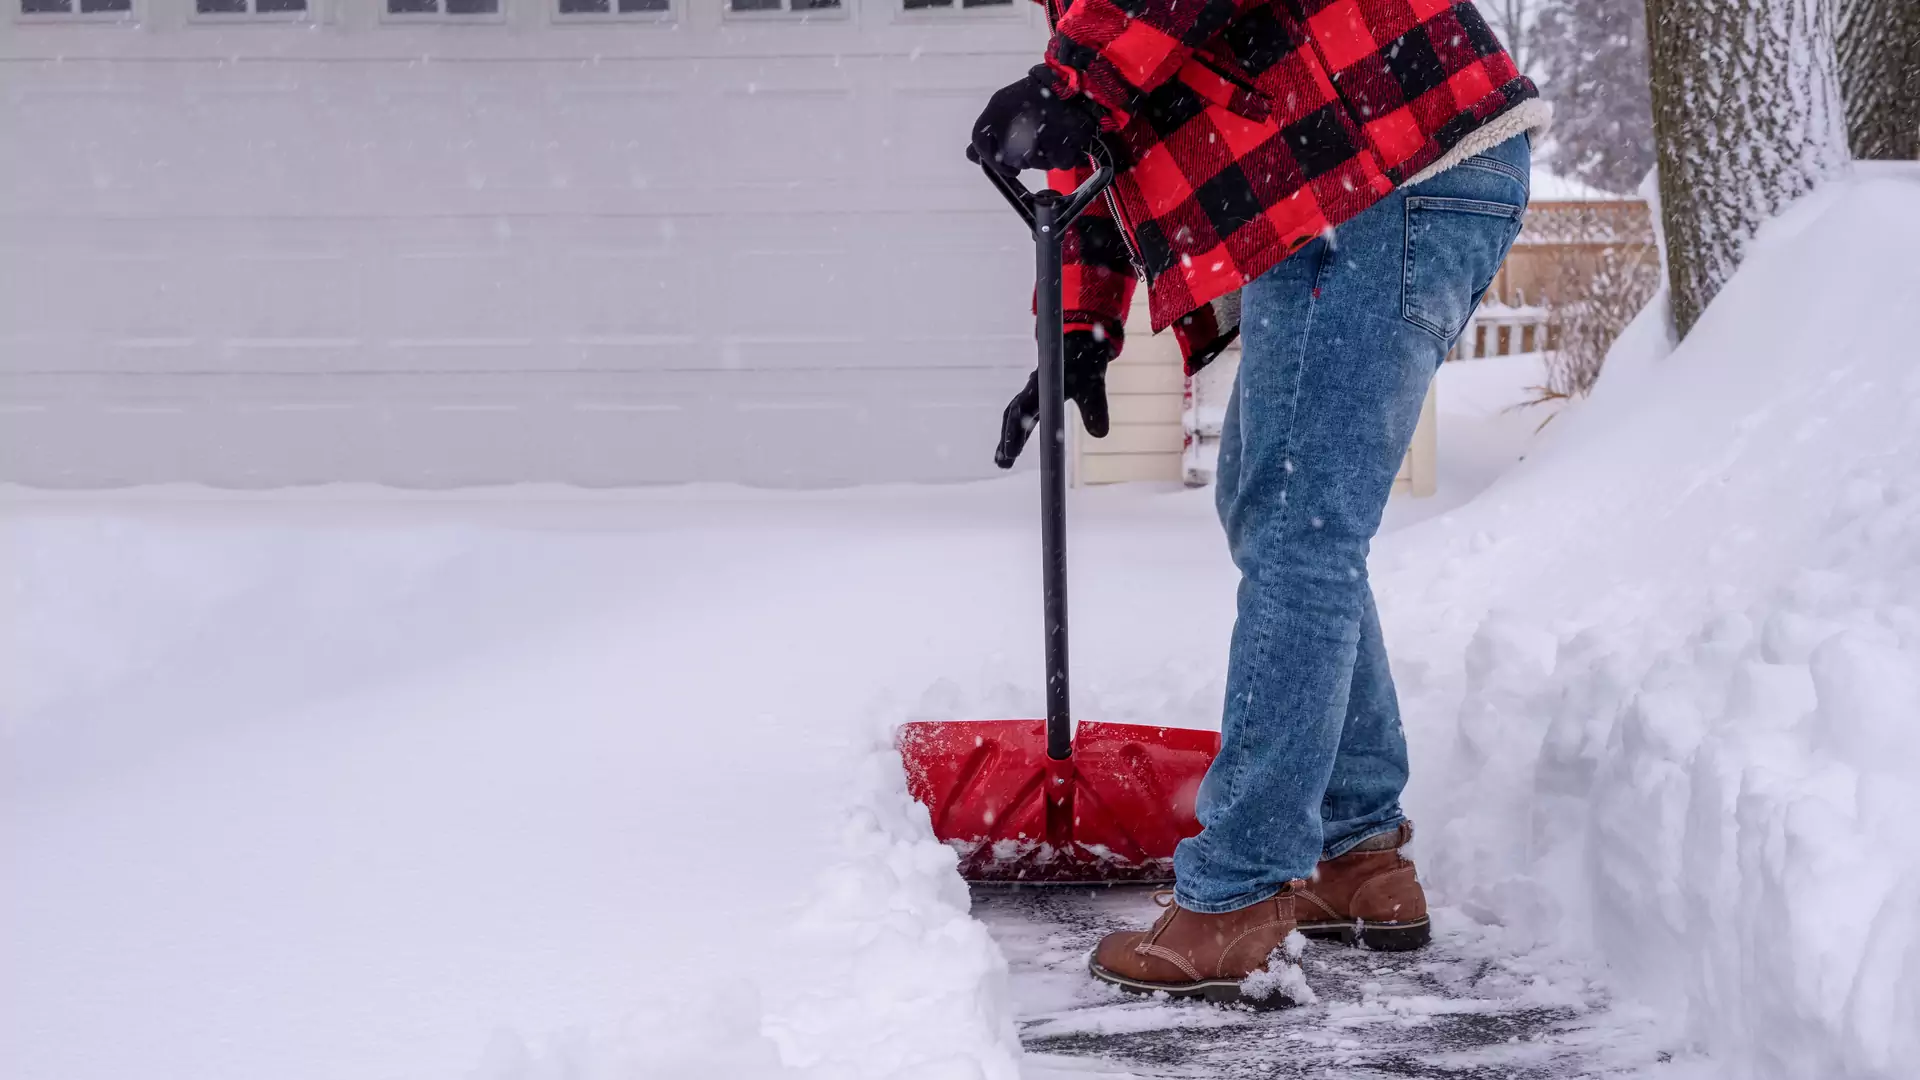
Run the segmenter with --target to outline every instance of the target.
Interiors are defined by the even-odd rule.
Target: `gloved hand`
[[[1109,430],[1109,417],[1105,386],[1106,369],[1113,357],[1112,344],[1088,330],[1073,330],[1065,334],[1064,376],[1066,398],[1079,405],[1085,430],[1095,438],[1104,438]],[[1011,400],[1004,412],[1002,430],[994,461],[1001,469],[1010,469],[1022,451],[1038,421],[1040,398],[1037,370],[1029,379],[1024,389]]]
[[[1043,63],[1026,77],[995,92],[974,125],[968,159],[986,164],[1009,176],[1025,169],[1064,169],[1086,164],[1089,149],[1098,135],[1101,111],[1084,97],[1060,98],[1054,91],[1050,69]]]

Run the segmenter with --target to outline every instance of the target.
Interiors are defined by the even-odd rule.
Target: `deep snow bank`
[[[1728,1077],[1910,1077],[1920,1054],[1920,650],[1920,352],[1911,317],[1920,288],[1920,170],[1876,170],[1817,194],[1773,226],[1688,340],[1667,357],[1657,318],[1644,318],[1622,342],[1594,400],[1560,418],[1527,463],[1458,514],[1386,539],[1374,566],[1420,764],[1410,802],[1424,821],[1428,874],[1442,900],[1531,942],[1592,944],[1610,961],[1619,991],[1673,1011],[1682,1037],[1708,1050]]]

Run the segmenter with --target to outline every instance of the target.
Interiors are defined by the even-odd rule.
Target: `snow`
[[[1547,378],[1544,356],[1538,352],[1449,361],[1437,372],[1436,409],[1437,465],[1434,495],[1422,498],[1393,500],[1389,505],[1381,530],[1387,533],[1438,516],[1466,504],[1524,458],[1542,427],[1558,412],[1558,403],[1534,404]]]
[[[1920,639],[1920,493],[1910,467],[1920,440],[1920,382],[1900,302],[1920,284],[1909,255],[1920,242],[1920,178],[1909,169],[1830,186],[1775,223],[1689,339],[1672,354],[1652,318],[1628,331],[1593,399],[1555,421],[1524,463],[1461,512],[1390,537],[1375,561],[1390,636],[1416,674],[1408,707],[1418,770],[1411,802],[1422,809],[1428,878],[1441,898],[1537,942],[1592,948],[1607,960],[1615,986],[1676,1017],[1675,1039],[1709,1050],[1727,1077],[1908,1076],[1920,1033],[1920,954],[1914,934],[1920,841],[1913,830]]]
[[[993,978],[1003,961],[967,910],[949,851],[933,843],[885,747],[897,705],[875,708],[874,675],[894,668],[915,687],[996,639],[992,630],[928,617],[969,588],[989,596],[1015,531],[968,540],[965,513],[928,504],[919,547],[913,526],[860,528],[861,497],[830,509],[760,497],[667,496],[631,504],[357,501],[348,494],[252,501],[188,496],[99,510],[79,502],[15,506],[1,534],[8,565],[5,791],[0,843],[0,1075],[25,1080],[152,1075],[303,1078],[762,1075],[1011,1077],[1016,1048]],[[922,582],[929,557],[978,570]]]
[[[903,787],[886,738],[899,719],[1033,714],[1042,698],[1031,478],[981,484],[789,494],[710,488],[604,494],[520,488],[439,496],[344,487],[246,495],[177,488],[97,495],[9,490],[0,509],[8,598],[0,617],[0,1074],[12,1079],[539,1080],[687,1076],[1008,1080],[1022,1070],[1006,963]],[[1383,536],[1372,562],[1416,758],[1410,805],[1439,926],[1522,993],[1580,1003],[1593,982],[1636,1002],[1690,1077],[1903,1077],[1920,1046],[1920,756],[1912,718],[1920,707],[1920,382],[1905,319],[1920,239],[1920,174],[1888,168],[1828,187],[1771,227],[1688,341],[1671,351],[1657,316],[1631,327],[1594,396],[1512,442],[1512,469],[1487,458],[1461,505]],[[1216,724],[1234,583],[1206,493],[1137,488],[1072,493],[1075,692],[1080,714],[1129,723]],[[1496,416],[1522,378],[1520,362],[1443,371],[1442,415]],[[1455,1006],[1403,995],[1362,1005],[1350,1036]]]
[[[1556,174],[1543,167],[1536,165],[1532,170],[1529,189],[1532,202],[1621,201],[1621,196],[1605,191],[1572,178]]]
[[[1253,973],[1239,985],[1243,997],[1251,1001],[1264,1002],[1276,995],[1295,1005],[1312,1005],[1318,1001],[1299,963],[1307,944],[1306,938],[1295,930],[1270,956],[1265,969]]]

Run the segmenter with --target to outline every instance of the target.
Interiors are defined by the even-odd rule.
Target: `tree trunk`
[[[1683,338],[1740,263],[1756,230],[1786,205],[1845,164],[1847,154],[1837,80],[1832,21],[1825,0],[1646,0],[1654,119],[1662,209],[1675,331]]]
[[[1845,98],[1849,142],[1855,158],[1912,160],[1920,155],[1920,3],[1915,0],[1841,0],[1837,46],[1841,87]]]

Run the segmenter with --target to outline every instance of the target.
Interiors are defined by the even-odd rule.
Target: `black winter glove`
[[[1027,77],[996,91],[974,125],[968,157],[977,164],[982,162],[1009,176],[1025,169],[1064,169],[1086,164],[1088,152],[1099,132],[1101,111],[1083,97],[1061,98],[1054,92],[1051,71],[1044,63],[1032,70]]]
[[[1087,330],[1076,330],[1065,333],[1064,377],[1066,398],[1079,405],[1084,426],[1092,437],[1104,438],[1109,430],[1109,417],[1105,386],[1105,372],[1114,354],[1110,343]],[[1002,430],[994,461],[1001,469],[1010,469],[1018,458],[1038,420],[1040,397],[1037,370],[1029,379],[1024,389],[1011,400],[1004,412]]]

